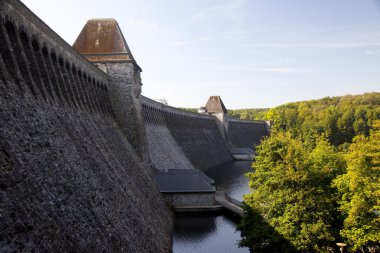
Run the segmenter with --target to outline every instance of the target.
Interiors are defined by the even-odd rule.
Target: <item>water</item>
[[[215,167],[210,169],[205,172],[209,177],[215,180],[215,184],[218,190],[225,190],[229,196],[240,201],[244,200],[243,199],[243,195],[249,193],[250,190],[248,184],[249,178],[244,175],[248,172],[253,172],[253,169],[251,167],[252,161],[236,161],[228,163],[223,165]]]
[[[197,214],[199,215],[191,214],[184,214],[180,215],[176,215],[173,239],[173,253],[210,253],[214,252],[219,253],[231,253],[235,252],[244,253],[249,252],[248,248],[238,248],[237,244],[240,238],[240,233],[236,231],[236,223],[232,220],[222,214],[218,215],[212,215]]]
[[[175,220],[175,225],[173,235],[173,252],[176,253],[239,253],[247,253],[250,251],[246,248],[239,248],[237,245],[240,238],[240,233],[236,231],[236,222],[223,214],[209,214],[201,213],[199,214],[177,214]],[[249,180],[244,174],[251,171],[251,162],[243,161],[237,161],[210,169],[206,173],[209,177],[213,178],[218,189],[224,190],[232,197],[238,200],[242,200],[242,196],[249,192],[248,182]]]

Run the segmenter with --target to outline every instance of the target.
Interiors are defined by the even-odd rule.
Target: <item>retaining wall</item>
[[[263,137],[269,135],[269,127],[265,121],[246,121],[242,120],[228,119],[228,139],[233,147],[244,148],[250,148],[254,150],[256,145],[258,145]]]
[[[142,108],[146,132],[146,136],[150,158],[153,163],[157,168],[162,170],[167,169],[194,169],[194,167],[184,154],[167,127],[162,104],[149,99],[145,97],[142,97]]]
[[[170,205],[174,207],[201,207],[214,206],[215,204],[215,200],[214,193],[204,193],[200,192],[198,193],[164,193],[165,197]]]
[[[149,151],[153,161],[160,159],[166,160],[155,163],[159,169],[166,169],[173,160],[178,160],[177,164],[185,160],[181,154],[182,152],[195,168],[203,170],[234,160],[229,152],[216,124],[216,118],[212,116],[189,112],[172,107],[166,106],[146,98],[145,97],[142,101],[145,124],[147,135]],[[190,168],[187,163],[182,165],[176,168]],[[179,148],[180,153],[174,150]],[[178,155],[178,159],[173,156]]]
[[[0,4],[0,195],[0,252],[24,251],[61,252],[97,252],[101,251],[130,252],[171,252],[171,240],[172,214],[153,181],[151,168],[142,162],[115,121],[113,112],[107,92],[107,76],[78,54],[65,42],[20,2],[13,0],[2,0]]]

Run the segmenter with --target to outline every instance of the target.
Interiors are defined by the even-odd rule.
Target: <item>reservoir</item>
[[[206,213],[199,213],[195,214],[176,214],[174,231],[173,232],[173,253],[210,253],[214,252],[239,253],[247,253],[250,251],[246,248],[238,248],[238,242],[240,239],[240,233],[236,231],[236,221],[223,213],[216,213],[212,214]],[[251,167],[252,161],[236,161],[209,169],[205,173],[211,178],[215,180],[215,185],[218,190],[225,190],[229,196],[241,201],[244,194],[249,193],[248,181],[250,180],[243,174],[253,171]]]

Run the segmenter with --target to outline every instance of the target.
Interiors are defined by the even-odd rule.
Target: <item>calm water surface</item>
[[[240,239],[240,233],[236,231],[236,222],[224,215],[220,214],[177,214],[175,220],[175,226],[173,234],[173,252],[176,253],[239,253],[247,253],[250,251],[246,248],[240,248],[236,245]],[[252,162],[240,161],[237,161],[210,169],[205,173],[215,180],[217,188],[225,190],[230,196],[241,201],[243,195],[249,192],[248,182],[248,178],[243,175],[247,172],[253,171],[250,166]]]
[[[244,175],[248,172],[253,172],[253,169],[251,167],[252,161],[235,161],[216,167],[210,169],[205,172],[209,177],[215,180],[216,187],[220,190],[225,190],[229,196],[238,200],[242,201],[243,195],[249,193],[249,185],[248,187],[249,178]]]

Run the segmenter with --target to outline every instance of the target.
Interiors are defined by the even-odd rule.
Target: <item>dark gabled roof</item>
[[[90,62],[132,62],[139,68],[130,50],[118,24],[115,19],[107,18],[109,19],[94,19],[88,20],[75,42],[74,41],[73,47],[76,51],[86,57]]]
[[[207,102],[205,107],[207,111],[207,113],[226,113],[228,112],[221,99],[220,96],[210,96]]]
[[[155,177],[156,181],[158,185],[160,192],[167,193],[179,193],[210,192],[215,192],[214,180],[205,175],[201,170],[197,169],[170,169],[172,170],[160,171]]]

